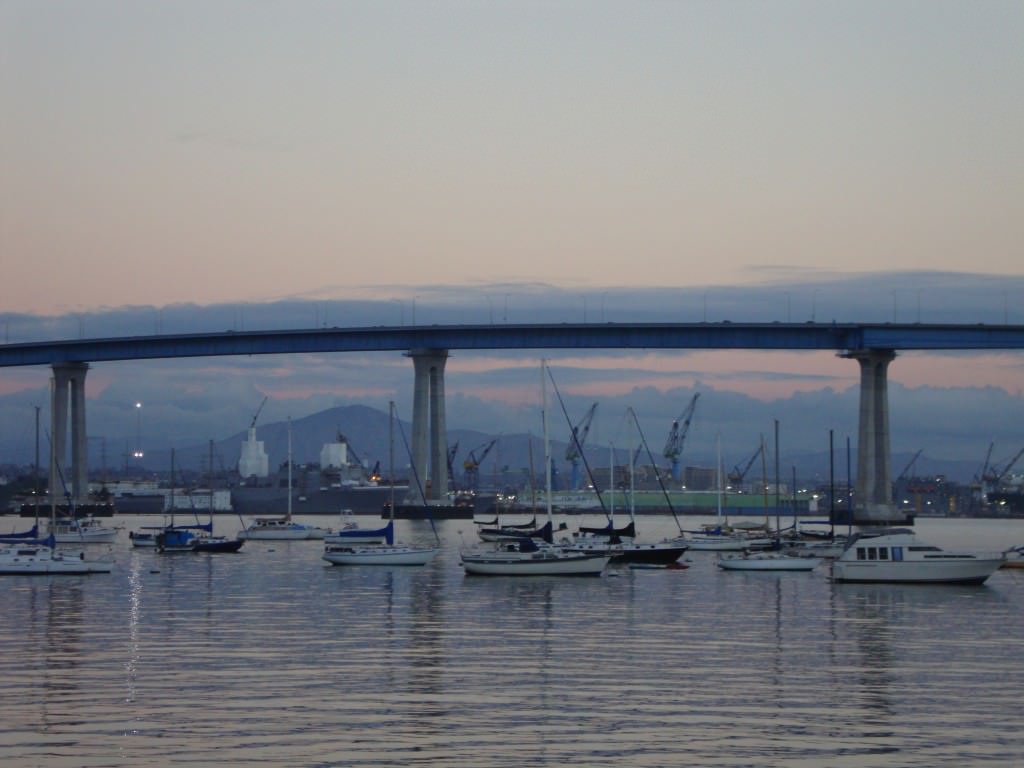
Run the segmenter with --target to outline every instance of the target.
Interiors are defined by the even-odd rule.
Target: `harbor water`
[[[688,552],[686,570],[609,568],[601,578],[482,578],[463,575],[458,548],[478,543],[470,520],[437,522],[444,550],[427,567],[338,567],[322,561],[323,542],[248,542],[238,554],[162,554],[129,546],[128,530],[152,524],[151,518],[114,517],[124,528],[114,545],[88,545],[89,554],[114,556],[114,572],[83,577],[0,577],[0,764],[6,768],[34,766],[506,766],[1007,766],[1024,764],[1024,570],[1000,570],[981,587],[832,584],[825,564],[811,573],[724,573],[711,552]],[[1024,543],[1024,521],[921,519],[917,535],[941,546],[996,551]],[[640,518],[638,538],[655,540],[678,532],[672,517]],[[399,521],[400,539],[431,542],[429,521]],[[217,532],[235,535],[237,518],[217,518]],[[570,526],[601,521],[590,516],[570,520]],[[691,529],[712,518],[687,518]]]

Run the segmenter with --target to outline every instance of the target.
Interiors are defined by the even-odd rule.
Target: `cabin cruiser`
[[[77,544],[90,543],[112,543],[116,538],[120,527],[106,527],[102,521],[91,516],[84,517],[73,517],[57,518],[50,523],[49,530],[53,535],[57,543],[73,543]]]
[[[309,525],[294,522],[288,517],[283,518],[258,518],[248,527],[239,533],[238,538],[248,540],[322,540],[327,536],[332,534],[331,530]]]
[[[880,528],[855,534],[842,555],[832,563],[832,577],[834,582],[875,583],[969,584],[981,584],[1006,561],[1005,553],[985,554],[946,550],[919,540],[910,528]]]
[[[0,574],[17,575],[40,574],[74,574],[109,573],[112,569],[112,563],[108,561],[87,560],[82,552],[68,552],[56,550],[52,544],[33,543],[0,547]]]

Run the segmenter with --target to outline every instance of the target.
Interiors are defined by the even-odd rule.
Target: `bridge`
[[[435,501],[448,486],[445,435],[444,369],[449,350],[543,349],[718,349],[831,350],[859,363],[861,376],[855,516],[861,523],[876,524],[893,521],[887,397],[887,368],[899,350],[947,350],[984,351],[1024,349],[1024,325],[855,323],[599,323],[448,325],[300,329],[122,337],[34,342],[0,345],[0,367],[50,365],[53,371],[52,430],[55,457],[66,457],[69,405],[71,424],[72,495],[83,499],[88,489],[85,380],[91,362],[221,356],[342,352],[403,352],[413,360],[415,381],[412,423],[413,462],[423,476],[427,474]],[[50,494],[57,494],[56,473],[51,466]]]

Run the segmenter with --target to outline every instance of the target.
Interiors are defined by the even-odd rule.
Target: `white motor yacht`
[[[874,530],[866,530],[855,535],[844,552],[832,565],[832,579],[837,582],[874,583],[974,584],[981,584],[1006,561],[1005,553],[985,554],[946,550],[919,540],[910,528],[882,528]]]
[[[70,543],[74,544],[95,543],[112,543],[116,538],[120,527],[107,527],[101,520],[94,517],[89,516],[80,518],[56,518],[49,524],[49,533],[52,533],[57,543]]]
[[[20,575],[73,574],[108,573],[112,570],[112,563],[108,561],[87,560],[82,552],[66,552],[57,550],[47,544],[19,544],[0,547],[0,574]]]

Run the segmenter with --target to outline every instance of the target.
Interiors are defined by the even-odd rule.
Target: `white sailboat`
[[[819,557],[804,557],[774,552],[755,552],[747,554],[730,554],[720,556],[717,562],[718,567],[724,570],[735,571],[812,571],[823,561]]]
[[[291,422],[289,417],[288,429],[287,481],[288,485],[287,504],[287,511],[285,516],[281,518],[256,518],[253,523],[238,534],[238,538],[244,540],[322,540],[333,533],[331,530],[299,523],[292,520],[292,498],[293,494],[292,481],[292,439]]]
[[[384,539],[383,543],[360,543],[354,542],[326,543],[323,559],[335,565],[377,565],[400,566],[421,566],[431,561],[439,551],[439,546],[430,547],[394,544],[394,441],[393,436],[394,414],[394,402],[389,403],[389,439],[391,494],[388,525],[381,530]]]
[[[7,539],[0,536],[0,553],[0,575],[45,575],[107,573],[112,571],[113,564],[108,560],[87,560],[83,552],[58,550],[56,537],[53,532],[56,515],[55,494],[51,494],[50,533],[45,539],[35,539],[17,535]],[[51,440],[51,472],[56,471],[57,461],[54,447]],[[38,422],[39,410],[37,406],[36,411],[36,465],[38,468]],[[39,518],[37,505],[34,531],[38,531]]]
[[[723,518],[723,490],[720,434],[716,440],[717,448],[716,485],[717,492],[716,515],[716,524],[702,527],[702,530],[690,532],[687,542],[691,550],[708,551],[728,551],[741,552],[753,546],[764,546],[772,544],[770,539],[761,537],[753,537],[746,532],[739,531],[729,526],[727,519]]]
[[[775,455],[776,471],[775,486],[776,490],[775,505],[775,538],[772,551],[745,552],[741,554],[735,554],[720,556],[717,563],[719,568],[729,571],[812,571],[822,562],[821,558],[811,557],[803,557],[781,551],[781,525],[778,494],[780,483],[778,471],[779,454],[778,421],[775,420]],[[762,440],[760,453],[762,457],[762,487],[766,489],[766,472],[764,466],[764,444]],[[765,495],[765,505],[767,513],[767,495]]]
[[[461,563],[467,575],[512,576],[599,576],[611,559],[609,553],[575,552],[548,542],[525,537],[515,542],[502,542],[492,549],[479,549],[461,552]],[[544,432],[547,524],[552,527],[551,461],[546,398],[546,364],[541,361],[542,413]]]

